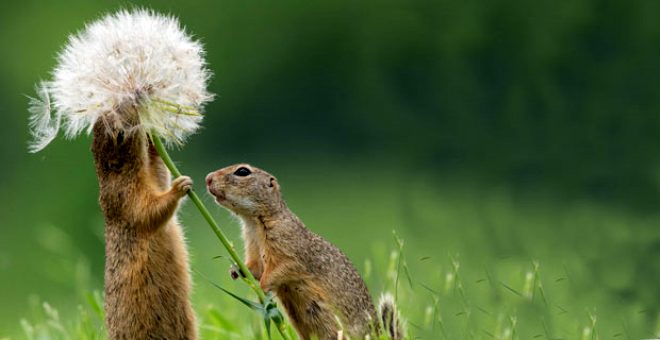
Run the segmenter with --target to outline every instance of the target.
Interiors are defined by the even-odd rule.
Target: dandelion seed
[[[534,279],[534,275],[532,272],[528,271],[525,277],[525,281],[522,295],[528,299],[532,299],[534,287],[533,288]]]
[[[451,290],[453,287],[455,279],[454,273],[452,272],[447,272],[445,278],[445,293],[448,294]]]
[[[424,324],[426,327],[430,326],[433,320],[433,309],[431,306],[427,306],[425,309],[424,316]]]
[[[372,270],[372,264],[370,260],[369,259],[365,259],[364,266],[364,276],[365,280],[369,278],[371,274]]]
[[[86,26],[84,30],[69,37],[68,44],[58,55],[52,81],[41,82],[36,89],[38,98],[30,98],[30,126],[33,139],[28,148],[32,152],[40,151],[54,139],[62,127],[67,138],[73,138],[84,132],[90,133],[95,122],[101,118],[121,129],[136,128],[135,124],[126,115],[127,107],[138,113],[138,127],[147,131],[155,131],[169,143],[180,143],[197,130],[202,119],[201,108],[214,97],[205,90],[211,73],[205,67],[203,46],[184,32],[176,18],[146,10],[122,11],[108,15]]]
[[[387,278],[391,280],[395,280],[397,276],[397,266],[398,262],[399,254],[397,251],[393,251],[390,253],[390,257],[387,270],[386,273]]]
[[[583,329],[582,335],[582,339],[585,340],[589,339],[590,338],[592,333],[592,329],[590,327],[586,326]]]
[[[33,326],[25,319],[21,319],[20,321],[21,327],[22,327],[25,334],[28,339],[32,339],[34,337],[35,331]]]

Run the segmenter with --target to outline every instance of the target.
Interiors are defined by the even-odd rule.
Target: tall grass
[[[648,328],[642,311],[629,307],[618,308],[614,310],[601,310],[587,300],[575,296],[571,286],[571,279],[565,268],[560,270],[558,277],[550,269],[546,275],[540,262],[518,263],[492,268],[481,268],[462,262],[459,254],[449,256],[436,262],[426,256],[416,260],[423,263],[417,270],[435,271],[433,275],[418,275],[410,270],[406,258],[404,241],[395,234],[394,248],[387,260],[367,259],[365,268],[377,267],[383,270],[383,277],[375,276],[371,269],[363,273],[369,282],[384,280],[384,290],[393,290],[403,316],[407,339],[579,339],[583,340],[652,338],[660,336],[660,320],[656,321],[655,326]],[[64,319],[54,306],[34,298],[30,300],[31,317],[20,320],[23,338],[31,339],[106,339],[106,332],[103,325],[102,296],[97,290],[86,294],[75,314]],[[201,339],[268,339],[260,318],[255,317],[235,300],[220,299],[218,293],[197,297],[197,309]],[[288,336],[296,338],[294,330],[289,325],[286,331]],[[372,289],[375,296],[380,293]]]
[[[515,193],[502,187],[482,187],[455,177],[418,174],[419,181],[406,176],[399,187],[396,174],[372,174],[366,179],[352,169],[337,169],[325,164],[322,168],[306,171],[279,169],[278,173],[290,206],[310,228],[334,243],[352,259],[365,279],[374,298],[386,291],[396,295],[398,305],[405,319],[408,338],[439,339],[641,339],[660,337],[657,282],[652,279],[658,263],[656,247],[660,217],[586,201],[561,202],[541,195]],[[26,230],[21,242],[9,243],[8,254],[25,254],[14,258],[22,261],[21,273],[10,280],[0,280],[3,299],[0,338],[103,338],[102,315],[94,305],[103,306],[89,294],[102,287],[103,222],[93,199],[79,202],[63,202],[60,208],[91,212],[92,221],[62,212],[60,219],[51,211],[40,212],[50,223]],[[266,339],[262,319],[232,298],[224,295],[198,274],[194,274],[193,300],[203,339]],[[184,205],[180,215],[190,243],[192,268],[227,289],[247,297],[249,288],[230,279],[226,260],[213,258],[224,254],[190,205]],[[239,240],[239,224],[219,207],[212,211],[226,227],[229,239]],[[49,303],[48,312],[40,299],[24,299],[31,292],[39,292]],[[309,191],[319,185],[319,176],[329,172],[334,176],[323,177],[323,190]],[[30,253],[20,252],[34,240]],[[193,174],[194,178],[202,178],[203,173]]]

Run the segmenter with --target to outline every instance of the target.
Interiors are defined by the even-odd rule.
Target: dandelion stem
[[[191,111],[195,111],[196,112],[195,108],[191,106],[181,105],[174,102],[173,102],[159,98],[153,98],[152,101],[160,103],[177,108],[180,108]]]
[[[200,116],[202,115],[195,111],[186,111],[180,108],[174,108],[162,105],[156,104],[156,106],[160,109],[177,115],[181,115],[197,117],[202,117]]]
[[[191,189],[188,193],[188,195],[230,255],[232,259],[240,269],[245,276],[244,280],[258,296],[259,301],[263,304],[266,299],[266,295],[257,283],[254,277],[247,267],[239,257],[233,246],[215,221],[208,210],[202,202],[197,194]],[[179,177],[182,175],[170,157],[165,147],[156,131],[152,131],[150,135],[155,148],[162,159],[166,166],[175,177]],[[285,331],[285,325],[282,319],[273,319],[279,332],[284,339],[288,340],[289,336]]]

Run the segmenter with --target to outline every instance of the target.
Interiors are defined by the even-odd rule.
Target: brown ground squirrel
[[[245,244],[245,258],[247,267],[258,280],[263,290],[275,292],[291,322],[302,339],[309,339],[314,336],[320,339],[336,339],[339,330],[343,327],[345,335],[361,338],[372,332],[378,332],[378,321],[372,300],[364,282],[350,261],[338,248],[309,230],[288,208],[281,196],[279,185],[275,177],[264,171],[246,164],[238,164],[212,172],[206,178],[208,189],[218,203],[238,215],[242,221],[242,231]],[[391,311],[394,306],[388,305]]]
[[[176,221],[175,213],[181,199],[192,186],[191,178],[183,176],[178,178],[170,185],[170,175],[143,130],[135,128],[126,132],[114,127],[112,122],[100,118],[93,127],[93,143],[91,148],[94,158],[100,189],[99,201],[106,221],[105,232],[106,249],[105,264],[105,297],[106,325],[110,339],[196,339],[195,317],[189,299],[191,288],[187,253],[181,228]]]

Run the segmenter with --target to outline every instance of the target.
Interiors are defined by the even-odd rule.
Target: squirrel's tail
[[[402,340],[404,333],[403,325],[400,314],[396,306],[393,296],[389,293],[381,294],[381,296],[378,309],[383,328],[391,340]]]

